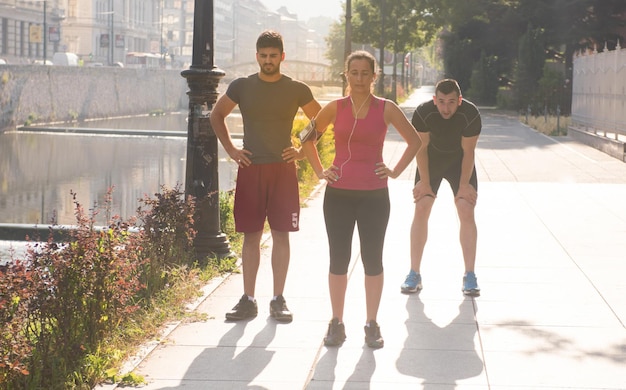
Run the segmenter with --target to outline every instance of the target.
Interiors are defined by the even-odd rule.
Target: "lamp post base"
[[[214,257],[219,260],[227,258],[235,258],[236,254],[231,250],[229,241],[226,235],[222,233],[215,235],[201,236],[197,235],[194,241],[194,247],[196,258],[201,261]]]

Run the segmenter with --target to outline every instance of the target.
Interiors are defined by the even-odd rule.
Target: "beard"
[[[260,68],[261,72],[265,75],[270,76],[278,74],[280,71],[280,65],[266,64],[267,65],[262,65]]]

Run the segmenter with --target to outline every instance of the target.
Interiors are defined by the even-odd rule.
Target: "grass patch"
[[[104,344],[108,347],[103,352],[102,360],[107,362],[108,368],[105,372],[104,381],[110,383],[117,383],[128,386],[137,386],[145,383],[145,378],[132,373],[119,373],[120,367],[131,355],[137,351],[146,340],[153,340],[158,338],[165,324],[177,321],[190,322],[203,321],[207,319],[204,314],[188,310],[186,306],[201,296],[200,290],[210,280],[225,273],[232,272],[236,267],[236,259],[211,259],[206,267],[181,267],[171,270],[170,275],[171,283],[154,298],[151,306],[139,311],[128,321],[124,327],[120,327]]]
[[[568,127],[571,123],[571,117],[567,116],[548,116],[520,116],[519,118],[520,122],[524,123],[536,130],[546,135],[553,136],[566,136]]]

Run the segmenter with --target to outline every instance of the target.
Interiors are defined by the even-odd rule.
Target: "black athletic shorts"
[[[436,195],[443,179],[446,179],[449,183],[455,196],[458,191],[460,182],[462,158],[464,154],[456,152],[447,153],[434,151],[429,147],[429,163],[430,185]],[[470,180],[470,184],[478,191],[476,170],[474,166]],[[415,184],[420,180],[419,171],[416,171]]]

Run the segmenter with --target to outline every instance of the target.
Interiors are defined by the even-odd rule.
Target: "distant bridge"
[[[316,62],[293,60],[285,60],[281,65],[281,72],[293,78],[304,82],[311,86],[340,86],[342,81],[339,75],[333,75],[331,69],[330,65]],[[227,73],[224,81],[228,82],[238,77],[245,76],[258,72],[259,66],[255,60],[250,62],[240,63],[222,69]]]

